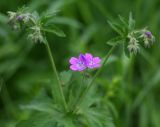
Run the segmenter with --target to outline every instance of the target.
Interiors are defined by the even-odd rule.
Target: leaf
[[[66,37],[65,33],[59,28],[54,25],[48,25],[50,26],[46,26],[41,29],[42,31],[46,32],[53,33],[60,37]]]
[[[55,127],[56,123],[56,116],[58,119],[58,113],[57,116],[52,115],[52,114],[41,113],[37,112],[39,113],[33,113],[31,117],[30,115],[30,118],[26,120],[24,120],[18,123],[16,127]]]
[[[55,105],[53,104],[53,100],[47,97],[43,98],[38,99],[40,98],[33,100],[30,104],[24,105],[19,106],[22,108],[20,109],[28,109],[42,112],[46,112],[51,113],[49,112],[54,112]]]
[[[128,22],[125,18],[120,15],[118,15],[119,18],[122,23],[127,27],[128,27]]]
[[[40,18],[39,13],[35,11],[32,13],[32,15],[35,21],[38,21]]]
[[[70,80],[72,76],[72,71],[64,71],[60,73],[60,75],[61,81],[63,85],[67,84]]]
[[[112,39],[111,39],[106,43],[109,45],[114,46],[123,42],[123,41],[122,37],[118,36],[119,37],[116,37]]]
[[[123,32],[118,26],[118,24],[116,24],[110,21],[108,21],[108,23],[112,29],[116,32],[121,36],[123,36]]]
[[[40,19],[40,21],[42,24],[46,24],[51,21],[54,20],[55,17],[58,12],[56,10],[55,12],[49,13],[50,12],[43,13]]]
[[[131,12],[130,11],[129,20],[129,29],[130,31],[134,30],[135,26],[135,20],[134,20]]]

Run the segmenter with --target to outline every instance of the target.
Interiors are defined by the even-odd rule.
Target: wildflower
[[[136,54],[139,50],[139,46],[138,41],[135,37],[130,37],[130,39],[129,44],[127,48],[128,48],[129,52]]]
[[[80,53],[79,58],[73,57],[69,60],[70,64],[71,64],[70,69],[74,71],[82,71],[86,69],[87,68],[86,64],[86,60],[85,55],[81,54]]]
[[[150,31],[149,31],[145,29],[143,29],[141,33],[140,39],[141,38],[143,38],[144,43],[145,47],[150,47],[150,45],[151,45],[155,42],[155,38]]]
[[[80,54],[79,57],[79,58],[72,57],[69,62],[70,62],[71,66],[70,67],[71,70],[76,71],[82,71],[88,68],[92,69],[95,68],[99,68],[100,66],[101,59],[98,57],[93,57],[92,54],[88,53],[87,52],[84,56],[84,54]]]
[[[98,68],[102,65],[100,65],[101,59],[98,57],[93,57],[92,54],[88,53],[86,53],[85,55],[86,61],[86,63],[87,67],[92,69],[94,68]]]

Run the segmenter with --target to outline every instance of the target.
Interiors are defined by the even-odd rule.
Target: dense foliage
[[[135,0],[137,1],[127,0],[118,1],[100,0],[37,0],[24,2],[12,0],[0,1],[0,98],[0,127],[82,127],[136,127],[159,127],[160,123],[160,105],[159,94],[160,90],[159,47],[159,35],[160,19],[159,0]],[[73,56],[78,56],[79,53],[84,53],[89,52],[102,58],[107,55],[102,61],[109,60],[104,65],[99,74],[94,78],[94,74],[97,74],[97,70],[90,70],[84,73],[69,71],[69,59]],[[53,76],[52,68],[46,50],[49,44],[54,57],[57,68],[65,99],[65,104],[63,98],[60,92],[56,76]],[[110,55],[113,47],[116,49]],[[87,84],[92,86],[89,90]],[[79,97],[85,96],[83,100]],[[135,42],[140,42],[140,44],[135,44]],[[151,35],[150,30],[155,36]],[[7,15],[8,10],[10,18]],[[94,83],[91,82],[94,79]],[[86,92],[83,92],[86,88]],[[23,7],[25,5],[28,7]]]

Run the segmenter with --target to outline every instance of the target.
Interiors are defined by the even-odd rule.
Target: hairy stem
[[[86,95],[92,86],[93,86],[94,82],[99,74],[102,72],[103,68],[109,57],[112,53],[116,46],[113,46],[106,55],[102,64],[100,68],[96,73],[88,85],[88,87],[84,90],[79,99],[78,103],[77,103],[74,111],[72,112],[75,113],[76,113],[78,109],[77,108],[83,101],[84,100]]]
[[[57,81],[58,86],[57,87],[61,97],[61,100],[66,111],[67,107],[67,106],[63,92],[63,91],[60,79],[57,71],[55,63],[53,58],[49,44],[47,40],[45,38],[45,43],[46,49],[48,53],[49,58],[52,66],[52,69],[55,75],[55,77]]]

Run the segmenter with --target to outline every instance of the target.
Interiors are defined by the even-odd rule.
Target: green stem
[[[60,79],[58,75],[58,74],[55,63],[53,58],[49,44],[47,40],[45,38],[44,42],[45,40],[44,44],[45,42],[46,49],[48,53],[49,58],[52,66],[52,69],[55,75],[57,82],[58,86],[56,87],[60,90],[59,91],[61,97],[61,100],[64,106],[65,110],[67,109],[67,106],[63,92],[63,91]]]
[[[103,68],[107,61],[109,57],[112,53],[115,48],[115,46],[113,46],[109,51],[105,57],[103,62],[100,68],[96,73],[88,85],[88,86],[81,95],[78,102],[75,107],[75,111],[74,109],[73,113],[76,113],[77,111],[78,104],[79,106],[83,101],[83,100],[90,89],[93,85],[94,82],[99,74],[102,72]]]

